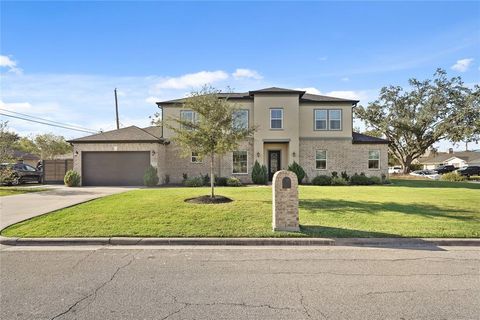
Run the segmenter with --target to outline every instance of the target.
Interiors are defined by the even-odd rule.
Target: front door
[[[269,181],[272,181],[273,175],[278,171],[281,169],[281,151],[270,151],[272,150],[268,151],[268,165],[269,177]]]

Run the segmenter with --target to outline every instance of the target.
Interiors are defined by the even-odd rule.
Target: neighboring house
[[[40,161],[40,156],[26,152],[21,151],[17,150],[13,150],[13,157],[17,162],[21,162],[32,166],[36,168],[38,161]]]
[[[458,168],[459,168],[471,165],[480,165],[480,151],[464,151],[454,152],[451,148],[448,152],[431,152],[427,155],[418,159],[417,163],[422,164],[424,169],[434,169],[441,165],[453,165]]]
[[[303,167],[309,180],[318,175],[329,175],[333,172],[345,171],[350,175],[362,172],[369,176],[379,176],[388,174],[388,141],[353,132],[352,127],[353,120],[352,109],[359,101],[311,94],[304,91],[278,88],[268,88],[244,93],[221,94],[221,98],[227,98],[239,108],[242,122],[245,126],[257,126],[257,130],[251,139],[244,141],[237,150],[216,159],[215,171],[218,176],[236,176],[244,182],[251,182],[251,170],[255,161],[266,165],[271,176],[278,170],[287,169],[288,165],[296,161]],[[209,173],[209,163],[199,158],[192,152],[188,158],[181,158],[179,146],[172,142],[173,132],[167,127],[154,127],[140,128],[132,126],[69,141],[74,145],[74,169],[80,173],[83,185],[116,185],[141,184],[144,170],[150,164],[157,168],[160,179],[163,183],[167,178],[172,183],[180,183],[186,173],[189,177]],[[194,111],[183,109],[184,98],[157,103],[166,122],[173,118],[195,119]]]

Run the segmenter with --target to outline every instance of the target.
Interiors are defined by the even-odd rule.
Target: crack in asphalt
[[[310,313],[309,313],[304,301],[304,296],[301,290],[299,285],[297,283],[297,290],[300,296],[300,305],[301,305],[303,309],[305,314],[306,314],[308,318],[312,318],[311,317]]]
[[[57,319],[67,314],[71,311],[78,305],[82,302],[89,298],[93,296],[93,302],[95,299],[98,291],[104,287],[111,282],[115,278],[119,271],[125,268],[131,264],[135,259],[135,256],[131,256],[133,257],[126,263],[118,267],[109,279],[101,284],[97,287],[96,287],[94,291],[87,295],[81,298],[72,304],[64,311],[58,314],[51,318],[49,319],[52,320]]]
[[[74,269],[84,261],[88,259],[89,257],[97,252],[97,250],[93,250],[86,255],[78,260],[72,268],[73,269]]]
[[[374,291],[366,293],[365,295],[374,295],[393,294],[412,293],[422,292],[422,290],[392,290],[390,291]],[[432,290],[435,292],[450,292],[469,291],[475,291],[471,289],[440,289],[438,290]]]

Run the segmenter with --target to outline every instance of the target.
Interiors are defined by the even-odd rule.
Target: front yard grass
[[[33,188],[28,188],[8,187],[0,187],[0,197],[3,196],[14,195],[33,192],[38,192],[47,190],[48,189],[35,187]]]
[[[480,184],[413,180],[393,180],[393,186],[300,186],[300,233],[271,232],[271,187],[216,188],[216,193],[235,199],[230,203],[209,205],[186,203],[183,199],[208,194],[208,188],[162,188],[137,190],[110,196],[61,210],[14,225],[4,230],[1,235],[15,237],[89,237],[129,236],[146,237],[343,237],[480,237]]]

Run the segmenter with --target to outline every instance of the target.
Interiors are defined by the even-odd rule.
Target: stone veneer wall
[[[73,157],[73,169],[82,176],[82,152],[109,151],[150,151],[150,164],[157,169],[160,183],[164,183],[165,169],[165,161],[163,161],[165,154],[165,146],[159,143],[78,143],[74,144]],[[154,156],[152,153],[154,151]]]
[[[346,171],[350,175],[363,172],[368,176],[380,176],[383,174],[388,175],[388,144],[352,144],[351,139],[300,139],[300,150],[299,163],[304,169],[307,174],[308,181],[318,175],[330,175],[334,171],[338,172],[339,176],[342,171]],[[327,170],[316,170],[315,155],[315,150],[327,150]],[[368,154],[369,150],[380,150],[380,169],[368,169]]]

